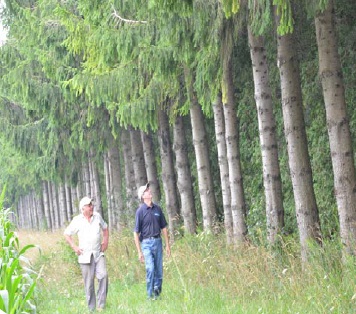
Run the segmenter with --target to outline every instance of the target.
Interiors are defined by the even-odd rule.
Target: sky
[[[1,16],[0,18],[0,47],[3,44],[6,38],[6,32],[3,28],[1,21]],[[4,4],[3,0],[0,0],[0,11],[1,11]]]

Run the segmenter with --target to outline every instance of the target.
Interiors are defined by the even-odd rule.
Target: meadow
[[[190,314],[217,314],[296,313],[356,313],[356,274],[354,259],[341,263],[338,245],[326,242],[322,248],[311,248],[310,262],[302,268],[298,254],[298,245],[292,240],[282,242],[278,249],[271,250],[260,246],[246,245],[238,247],[227,245],[223,236],[215,236],[204,234],[177,239],[172,246],[172,254],[170,258],[164,257],[164,278],[161,299],[154,301],[147,300],[145,293],[145,270],[143,264],[139,263],[131,231],[125,231],[121,234],[111,233],[107,254],[109,277],[109,291],[107,305],[104,313],[111,314],[125,313]],[[80,270],[74,253],[65,242],[62,231],[46,232],[18,231],[20,245],[35,244],[39,248],[33,248],[26,254],[39,274],[35,296],[37,301],[37,312],[41,314],[81,314],[88,313],[85,300]]]

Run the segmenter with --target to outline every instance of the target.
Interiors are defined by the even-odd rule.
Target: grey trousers
[[[91,256],[90,264],[80,264],[81,269],[84,282],[84,286],[86,297],[87,303],[90,310],[95,310],[97,301],[97,308],[105,308],[106,301],[108,289],[108,276],[105,256],[101,256],[96,263],[93,256]],[[97,299],[96,301],[95,286],[95,276],[98,280]]]

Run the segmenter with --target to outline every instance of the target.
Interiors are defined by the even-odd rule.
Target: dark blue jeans
[[[149,298],[153,296],[154,289],[156,289],[160,292],[162,288],[163,270],[163,259],[162,242],[162,238],[152,238],[148,239],[144,239],[141,244],[142,251],[144,256],[146,270],[146,274],[147,294]]]

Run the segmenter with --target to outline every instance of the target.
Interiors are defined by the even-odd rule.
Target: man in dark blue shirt
[[[145,262],[147,290],[148,299],[157,299],[162,291],[163,268],[163,254],[161,232],[163,233],[165,243],[167,256],[171,255],[166,219],[160,207],[152,202],[152,194],[147,183],[146,185],[142,186],[138,189],[138,196],[141,202],[139,207],[136,212],[134,235],[134,238],[139,257],[140,262]]]

